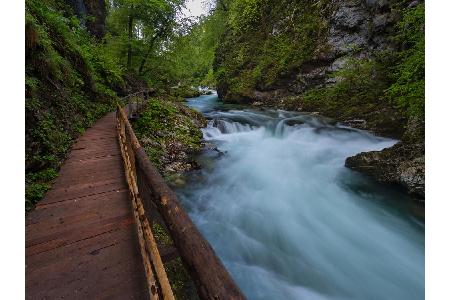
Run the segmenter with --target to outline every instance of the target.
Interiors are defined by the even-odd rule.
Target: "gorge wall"
[[[365,0],[279,1],[275,4],[270,1],[260,0],[244,1],[234,0],[229,3],[227,13],[227,26],[217,50],[214,65],[219,96],[224,102],[243,103],[293,110],[315,111],[348,125],[402,140],[393,148],[384,150],[378,153],[364,153],[347,160],[346,166],[366,173],[383,182],[400,184],[420,199],[424,199],[424,5],[422,1],[388,0]]]

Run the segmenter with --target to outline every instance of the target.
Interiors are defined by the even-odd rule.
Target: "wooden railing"
[[[119,104],[117,110],[117,130],[133,206],[140,246],[147,278],[151,299],[174,299],[172,291],[154,238],[151,229],[148,212],[156,207],[164,222],[175,245],[197,288],[197,292],[201,299],[246,299],[243,295],[209,244],[198,230],[180,204],[175,193],[169,188],[140,145],[128,120],[129,116]]]
[[[121,105],[127,107],[128,117],[132,119],[140,117],[139,116],[139,114],[145,105],[148,97],[148,91],[144,90],[143,90],[126,96],[121,98]]]

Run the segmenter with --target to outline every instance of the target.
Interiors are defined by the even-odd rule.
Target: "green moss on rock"
[[[148,101],[145,109],[133,124],[136,134],[148,155],[150,159],[164,176],[168,178],[172,175],[196,168],[196,163],[189,157],[202,149],[202,133],[200,128],[206,126],[206,121],[203,116],[199,113],[178,102],[166,101],[160,98],[151,98]]]

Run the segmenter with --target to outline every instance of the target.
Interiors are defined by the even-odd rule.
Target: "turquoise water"
[[[396,144],[395,140],[376,137],[366,132],[345,127],[328,120],[307,114],[272,110],[256,110],[222,104],[214,94],[188,100],[188,105],[204,113],[209,120],[208,127],[202,130],[208,146],[198,158],[203,170],[189,174],[188,184],[176,190],[180,199],[195,223],[211,244],[246,296],[250,299],[424,299],[424,223],[409,212],[409,197],[401,192],[375,183],[361,175],[344,167],[345,158],[363,151],[378,150]]]

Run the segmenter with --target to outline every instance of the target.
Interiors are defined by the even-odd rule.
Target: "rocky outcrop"
[[[346,159],[345,165],[354,170],[359,171],[372,177],[378,181],[384,183],[394,183],[402,186],[410,193],[420,200],[424,200],[425,196],[425,161],[424,124],[418,120],[412,119],[407,123],[407,129],[402,141],[391,147],[381,151],[363,152]]]
[[[336,0],[330,2],[328,9],[331,13],[323,20],[327,25],[326,35],[318,45],[314,55],[309,59],[305,60],[300,67],[285,71],[270,85],[259,85],[239,95],[231,95],[227,85],[219,81],[218,88],[219,97],[229,102],[250,103],[254,101],[265,101],[269,99],[273,102],[287,96],[298,95],[310,89],[335,83],[336,79],[330,78],[330,74],[343,68],[350,58],[363,58],[370,57],[374,50],[394,50],[397,46],[390,37],[394,29],[394,25],[398,20],[399,16],[395,9],[392,9],[392,4],[399,2],[395,0]],[[278,31],[282,30],[275,25]]]
[[[425,196],[425,167],[424,144],[408,144],[400,141],[399,143],[390,148],[385,149],[381,151],[364,152],[346,159],[345,165],[350,168],[366,174],[383,183],[393,183],[401,185],[410,193],[423,200]]]

